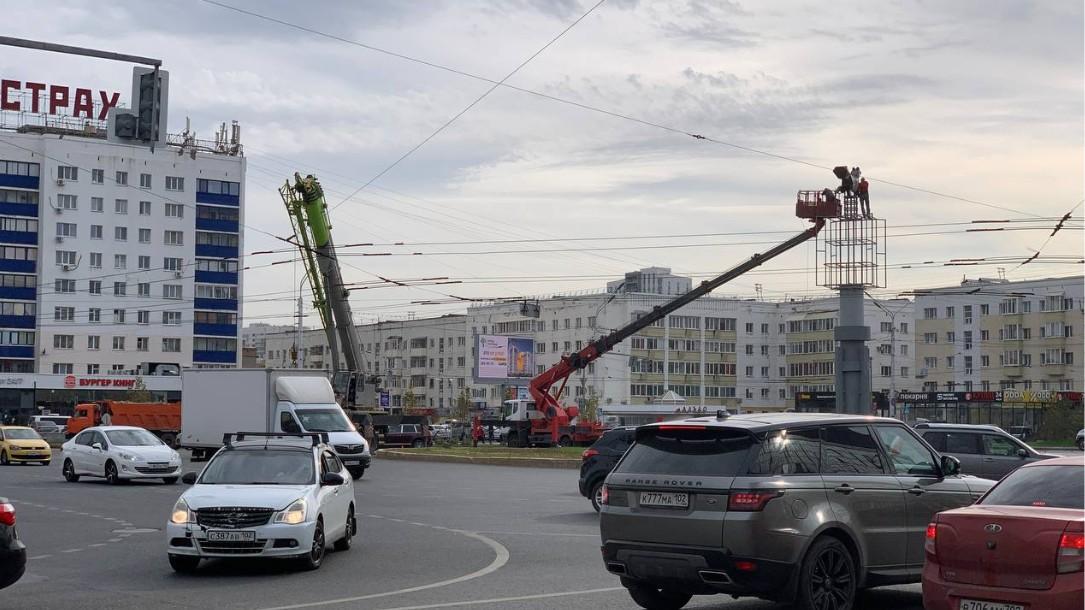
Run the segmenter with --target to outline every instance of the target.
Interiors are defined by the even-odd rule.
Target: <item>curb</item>
[[[479,457],[444,454],[427,454],[409,453],[388,449],[381,449],[374,458],[379,459],[388,459],[406,461],[449,463],[465,463],[469,464],[524,467],[562,469],[579,469],[582,460],[565,458],[511,457]]]

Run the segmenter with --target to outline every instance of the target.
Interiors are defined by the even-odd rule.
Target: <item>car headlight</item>
[[[179,525],[192,524],[196,523],[195,513],[190,509],[186,501],[182,498],[175,503],[170,519],[171,523]]]
[[[130,461],[134,461],[136,458],[136,456],[132,454],[123,452],[119,454],[119,457],[124,460]]]
[[[305,522],[307,505],[305,499],[297,499],[284,510],[277,513],[274,519],[274,523],[293,524],[299,524]]]

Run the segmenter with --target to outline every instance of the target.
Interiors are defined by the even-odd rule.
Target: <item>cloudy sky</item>
[[[345,273],[349,281],[447,277],[463,284],[358,290],[352,296],[358,319],[462,310],[463,304],[419,305],[411,302],[462,297],[516,297],[599,288],[625,271],[653,264],[706,277],[804,228],[792,215],[795,191],[834,185],[833,175],[817,166],[860,165],[871,179],[873,211],[888,222],[888,294],[959,282],[963,275],[1030,278],[1081,273],[1081,266],[1040,260],[1017,269],[1018,261],[1044,245],[1054,221],[1083,200],[1083,12],[1081,0],[1017,1],[943,1],[805,2],[607,0],[506,82],[415,152],[379,178],[372,179],[474,101],[591,8],[595,0],[305,2],[222,0],[228,4],[293,26],[196,0],[112,2],[46,1],[8,6],[9,35],[160,57],[171,74],[170,131],[180,131],[187,115],[201,137],[210,139],[219,121],[239,120],[248,161],[246,252],[283,247],[260,230],[284,236],[291,232],[275,187],[295,171],[316,173],[329,195],[337,243],[407,244],[348,249]],[[0,70],[3,77],[127,91],[131,70],[122,64],[2,48]],[[817,294],[813,245],[799,249],[718,292],[752,297],[757,283],[768,298]],[[266,321],[291,316],[287,265],[252,269],[245,277],[246,315]],[[1069,229],[1047,242],[1042,255],[1082,255],[1082,231]],[[1014,218],[1013,232],[965,233],[964,222]],[[941,263],[957,257],[1015,257],[999,265],[945,268]],[[289,255],[249,256],[254,268]]]

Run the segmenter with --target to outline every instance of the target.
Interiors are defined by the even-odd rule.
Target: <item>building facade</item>
[[[1083,297],[1085,292],[1085,278],[1079,276],[1012,282],[993,279],[966,280],[959,286],[920,290],[916,299],[916,377],[921,389],[927,391],[992,391],[1006,389],[1079,391],[1083,389],[1082,342]]]

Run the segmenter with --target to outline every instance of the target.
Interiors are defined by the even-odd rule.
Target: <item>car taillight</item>
[[[602,487],[601,491],[600,504],[605,505],[609,504],[609,488],[605,483]]]
[[[1082,571],[1085,564],[1085,533],[1065,531],[1060,538],[1057,554],[1057,573],[1069,573]]]
[[[6,503],[0,503],[0,523],[9,526],[15,526],[15,509],[13,505],[5,502]]]
[[[599,451],[593,448],[589,448],[582,452],[582,460],[586,460],[590,458],[599,454]]]
[[[769,501],[783,494],[779,491],[732,491],[729,497],[728,504],[728,510],[733,511],[761,511]]]
[[[937,523],[929,523],[926,528],[926,531],[924,548],[927,554],[933,556],[937,555],[936,543],[937,535]]]

